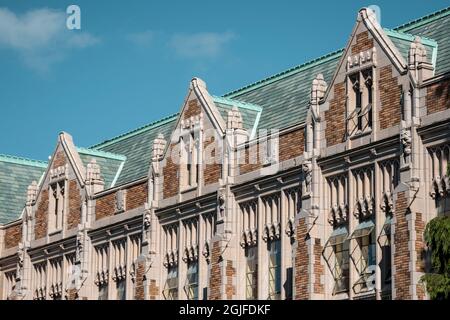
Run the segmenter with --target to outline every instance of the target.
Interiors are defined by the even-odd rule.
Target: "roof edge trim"
[[[10,155],[0,154],[0,162],[5,162],[22,165],[31,166],[41,168],[47,168],[48,164],[46,161],[36,160],[19,157]]]

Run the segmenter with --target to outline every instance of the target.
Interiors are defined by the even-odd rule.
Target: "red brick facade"
[[[144,205],[147,200],[148,187],[148,183],[146,182],[132,187],[126,190],[126,210],[130,210],[144,206]]]
[[[398,197],[396,202],[395,211],[396,222],[395,226],[394,241],[395,246],[394,257],[395,272],[393,272],[395,281],[396,297],[397,300],[411,299],[411,295],[409,290],[409,286],[411,283],[411,276],[409,268],[410,260],[409,241],[410,233],[408,227],[408,223],[406,216],[410,214],[407,207],[407,200],[404,192],[400,192],[397,196]]]
[[[355,55],[373,48],[374,44],[373,42],[373,38],[369,38],[369,33],[367,30],[356,35],[356,42],[351,48],[351,55]]]
[[[323,294],[324,292],[324,286],[321,279],[324,274],[325,268],[324,270],[324,266],[322,262],[322,255],[323,247],[321,244],[321,240],[319,239],[315,239],[314,242],[314,274],[315,278],[314,285],[314,293],[319,294]]]
[[[144,282],[145,274],[145,265],[143,261],[139,261],[136,265],[135,286],[135,295],[134,299],[137,300],[144,300],[145,298]]]
[[[380,69],[379,87],[380,103],[379,119],[380,123],[380,129],[385,129],[400,124],[401,116],[401,94],[402,90],[400,85],[398,83],[397,78],[392,76],[392,66],[385,66]]]
[[[96,220],[99,220],[106,217],[113,216],[115,213],[115,196],[114,192],[104,196],[96,200],[96,211],[95,209]]]
[[[41,193],[39,201],[37,205],[37,209],[35,213],[35,225],[34,227],[35,239],[39,239],[44,237],[47,235],[48,227],[48,221],[49,199],[49,195],[48,190],[44,189]]]
[[[334,96],[332,100],[330,100],[329,106],[329,110],[325,112],[325,119],[326,123],[325,136],[328,147],[335,145],[344,141],[346,124],[345,123],[345,112],[346,96],[345,83],[338,83],[334,85]]]
[[[66,163],[66,156],[64,152],[65,151],[58,151],[55,155],[53,160],[52,163],[52,169],[54,169],[65,165]]]
[[[197,100],[192,100],[190,101],[189,101],[187,106],[184,111],[182,119],[184,120],[188,119],[193,116],[199,115],[201,112],[201,107],[198,102]]]
[[[217,145],[215,145],[211,153],[208,146],[215,143],[214,137],[210,137],[208,140],[204,142],[204,149],[206,152],[204,161],[215,162],[213,163],[206,163],[204,166],[204,184],[207,185],[218,182],[221,176],[222,169],[221,160],[221,155],[217,153],[218,151]],[[210,157],[213,159],[208,159]]]
[[[178,194],[179,184],[179,174],[178,176],[179,165],[175,164],[171,159],[172,151],[175,146],[171,145],[168,149],[166,156],[166,163],[163,169],[164,182],[163,185],[163,198],[168,198],[174,196]]]
[[[4,248],[7,249],[15,247],[22,241],[22,224],[20,223],[21,224],[16,224],[5,228],[4,241]]]
[[[76,180],[70,180],[69,183],[69,211],[67,216],[67,220],[66,231],[77,227],[81,222],[81,198],[79,189],[78,184]]]
[[[156,280],[153,280],[153,279],[148,282],[150,282],[149,287],[149,296],[150,300],[156,300],[158,298],[159,294],[159,288],[156,283]]]
[[[294,298],[298,300],[303,300],[308,299],[308,264],[309,260],[308,253],[308,249],[305,239],[307,232],[307,226],[304,218],[300,219],[296,228],[296,239],[301,240],[297,242],[297,246],[295,254],[295,276],[294,274],[295,297]]]
[[[221,268],[221,249],[218,241],[213,243],[211,254],[211,269],[209,283],[209,300],[220,300],[221,298],[222,275]]]
[[[294,158],[303,154],[304,150],[304,129],[298,129],[297,130],[284,134],[280,136],[279,149],[279,158],[280,162],[283,161]]]
[[[450,79],[445,80],[428,86],[427,90],[426,101],[427,113],[429,114],[450,109]]]

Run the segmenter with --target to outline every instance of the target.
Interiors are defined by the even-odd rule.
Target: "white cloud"
[[[6,8],[0,8],[0,49],[5,48],[16,51],[24,61],[27,66],[38,71],[48,71],[51,65],[57,62],[64,60],[68,54],[70,49],[82,49],[97,44],[100,40],[92,35],[83,31],[71,31],[66,28],[66,16],[65,12],[45,8],[32,10],[21,15],[17,15],[13,12]]]
[[[126,36],[127,40],[138,46],[149,46],[152,42],[153,41],[155,36],[155,32],[150,30],[149,30],[141,32],[135,33],[130,34]]]
[[[217,56],[223,51],[225,45],[236,37],[234,34],[230,32],[219,33],[207,32],[200,32],[202,33],[186,34],[176,34],[172,36],[170,44],[175,50],[178,55],[190,58],[198,57],[200,58],[204,57],[209,58]]]

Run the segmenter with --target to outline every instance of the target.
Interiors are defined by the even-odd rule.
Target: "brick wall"
[[[305,241],[305,237],[307,232],[307,227],[304,218],[300,219],[296,228],[296,232],[297,246],[295,254],[295,273],[294,277],[295,293],[295,299],[300,300],[308,299],[308,250],[307,245]]]
[[[356,35],[356,40],[355,44],[351,47],[351,51],[352,55],[358,54],[358,53],[366,51],[370,49],[374,46],[373,42],[373,38],[369,39],[369,34],[367,30]]]
[[[54,169],[65,165],[66,163],[66,157],[64,153],[64,151],[58,151],[55,155],[53,160],[52,163],[52,169]]]
[[[422,219],[422,213],[416,213],[415,226],[416,235],[415,248],[417,256],[416,267],[416,271],[421,272],[425,272],[425,261],[426,256],[424,236],[425,227],[425,223]],[[425,299],[425,292],[424,288],[422,284],[419,284],[416,286],[417,298],[421,300]]]
[[[402,300],[411,299],[411,295],[409,291],[409,286],[411,282],[411,277],[409,269],[410,256],[409,247],[408,249],[409,236],[408,223],[406,219],[407,209],[407,200],[404,192],[400,192],[397,196],[395,211],[396,222],[395,226],[394,243],[395,244],[394,259],[395,272],[393,272],[395,281],[396,297],[397,300]]]
[[[163,199],[168,198],[174,196],[178,194],[179,183],[178,172],[178,165],[174,163],[171,158],[172,150],[175,146],[171,145],[168,150],[166,156],[166,163],[163,169],[164,182],[163,185]]]
[[[185,108],[182,119],[185,120],[193,116],[199,115],[201,112],[201,106],[199,105],[197,100],[192,100],[188,102],[188,106]]]
[[[397,78],[392,76],[392,66],[385,66],[380,69],[379,87],[380,103],[381,104],[379,113],[380,129],[385,129],[400,124],[401,116],[401,86],[397,82]]]
[[[18,224],[16,224],[5,228],[4,232],[4,248],[7,249],[15,247],[22,241],[22,223]]]
[[[304,150],[304,129],[299,129],[280,136],[279,149],[279,158],[280,162],[283,161],[294,158],[303,154]]]
[[[427,89],[426,101],[427,113],[429,114],[450,109],[450,78],[445,81],[441,81],[441,82],[430,85]]]
[[[48,216],[49,202],[49,198],[48,189],[42,190],[39,202],[37,205],[37,209],[35,213],[35,225],[34,227],[35,239],[39,239],[44,237],[47,235],[48,225]]]
[[[145,266],[144,261],[140,261],[136,263],[136,268],[135,289],[135,300],[144,300],[145,298],[144,282],[145,272]]]
[[[259,145],[255,144],[240,150],[239,170],[240,174],[244,174],[250,172],[260,169],[262,165],[258,158],[259,156]]]
[[[67,289],[67,300],[77,300],[78,298],[78,294],[77,289],[73,288],[69,289]]]
[[[221,163],[220,155],[215,153],[219,150],[217,150],[217,144],[212,151],[208,150],[205,155],[204,175],[204,184],[206,185],[214,183],[217,183],[221,176],[222,167]],[[215,143],[214,137],[210,137],[204,144],[204,150],[211,149],[207,147]],[[210,156],[213,159],[205,159]],[[211,162],[208,165],[207,161]]]
[[[233,280],[236,275],[236,270],[233,266],[233,262],[229,260],[227,260],[226,269],[226,275],[227,279],[225,291],[226,297],[227,300],[231,300],[236,293],[236,289],[233,283]]]
[[[126,194],[126,210],[131,210],[139,207],[144,206],[145,203],[147,199],[148,187],[148,183],[146,182],[141,184],[140,184],[127,189]]]
[[[150,300],[156,300],[158,298],[159,294],[159,288],[156,283],[156,280],[152,280],[154,279],[150,280],[149,288],[149,292]]]
[[[113,216],[115,213],[115,196],[114,192],[104,196],[96,200],[95,212],[96,220],[98,220],[106,217]]]
[[[221,300],[221,292],[222,278],[220,257],[221,253],[221,249],[217,241],[213,243],[211,254],[211,269],[209,283],[209,300]]]
[[[81,198],[79,189],[78,184],[76,180],[70,180],[69,183],[69,211],[67,217],[67,221],[66,230],[69,230],[78,226],[81,222]]]
[[[314,286],[314,293],[319,294],[323,294],[324,292],[324,286],[321,281],[321,277],[324,275],[324,266],[322,262],[322,255],[323,247],[321,243],[320,239],[315,239],[314,244],[314,273],[315,277]]]
[[[332,100],[330,100],[329,106],[329,110],[325,112],[325,119],[326,123],[325,136],[328,147],[335,145],[344,141],[345,133],[345,116],[346,118],[345,111],[346,96],[345,83],[338,83],[334,85],[334,96]]]

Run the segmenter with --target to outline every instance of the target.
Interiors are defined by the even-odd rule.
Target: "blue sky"
[[[378,5],[381,9],[381,24],[386,27],[393,27],[443,8],[449,5],[448,0],[382,1],[234,1],[138,1],[74,0],[34,1],[0,0],[0,153],[45,160],[52,152],[59,132],[63,130],[72,134],[77,145],[87,147],[178,111],[187,92],[190,79],[195,76],[204,79],[211,94],[220,95],[345,46],[356,18],[357,11],[363,6]],[[81,7],[81,30],[67,30],[65,10],[71,3]]]

